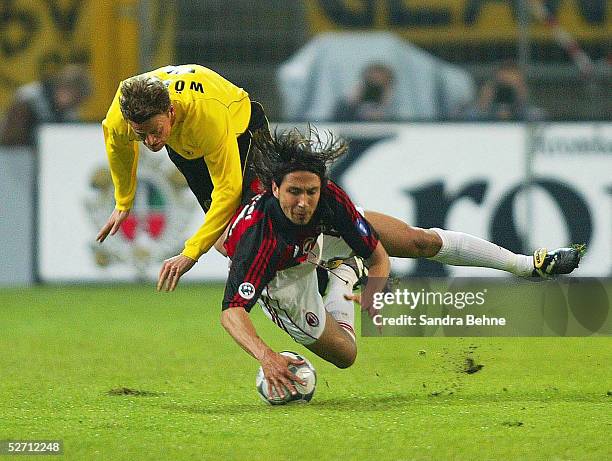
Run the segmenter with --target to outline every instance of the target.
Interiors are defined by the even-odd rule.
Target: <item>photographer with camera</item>
[[[338,121],[389,121],[395,119],[395,117],[391,110],[391,105],[394,89],[394,75],[392,70],[388,66],[379,63],[375,63],[367,66],[362,73],[362,80],[356,87],[352,94],[348,98],[341,100],[335,110],[334,120]]]
[[[468,110],[466,118],[470,120],[493,121],[536,121],[545,119],[545,112],[540,108],[530,105],[528,101],[528,90],[524,75],[517,65],[510,61],[505,61],[497,71],[493,79],[486,82],[481,89],[475,106]]]

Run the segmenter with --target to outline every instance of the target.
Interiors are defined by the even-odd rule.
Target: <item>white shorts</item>
[[[323,299],[319,293],[316,269],[314,262],[319,263],[321,253],[322,239],[321,235],[311,252],[312,256],[309,261],[278,272],[262,293],[258,301],[265,315],[300,344],[310,344],[316,341],[324,331],[326,316]]]
[[[326,320],[326,313],[324,301],[318,290],[318,283],[315,263],[320,263],[321,259],[341,258],[346,259],[352,255],[352,250],[342,238],[325,235],[320,235],[312,251],[309,261],[276,273],[274,278],[263,291],[258,301],[265,315],[293,338],[296,342],[306,345],[314,343],[324,331]],[[357,209],[363,216],[363,209]]]

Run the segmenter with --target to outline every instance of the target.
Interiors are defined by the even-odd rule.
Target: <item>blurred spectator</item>
[[[345,107],[352,102],[367,99],[366,104],[358,104],[356,108],[379,108],[378,113],[365,110],[367,120],[444,120],[457,118],[474,99],[476,90],[472,76],[462,68],[441,60],[390,32],[327,32],[316,36],[278,68],[279,87],[284,107],[283,118],[289,121],[329,121],[348,118],[361,119],[360,117],[349,117],[343,113],[341,100],[346,99]],[[382,91],[374,85],[367,87],[364,83],[364,70],[373,66],[378,79],[386,83]]]
[[[394,74],[391,68],[381,63],[375,63],[367,66],[362,73],[362,78],[349,96],[339,101],[335,111],[334,119],[337,121],[387,121],[392,120],[396,117],[392,109],[392,104],[394,89]]]
[[[45,123],[73,122],[79,120],[78,107],[91,94],[91,82],[87,71],[82,65],[70,64],[62,68],[56,75],[46,77],[40,81],[30,83],[22,86],[16,90],[14,99],[7,110],[4,121],[0,127],[0,145],[25,145],[34,146],[36,141],[36,130],[40,124]]]
[[[543,110],[528,103],[528,90],[525,78],[521,70],[515,63],[507,61],[496,71],[493,79],[485,82],[481,89],[475,105],[467,111],[467,118],[473,120],[503,121],[534,120],[542,120],[546,117]]]

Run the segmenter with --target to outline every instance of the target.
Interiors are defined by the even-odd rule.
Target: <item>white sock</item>
[[[325,308],[330,314],[349,335],[355,340],[355,333],[354,329],[355,317],[355,309],[353,301],[344,299],[345,294],[352,294],[353,285],[357,282],[357,277],[354,270],[343,264],[333,270],[333,274],[329,274],[329,280],[327,292],[324,301]],[[345,280],[339,279],[335,274]],[[349,281],[347,284],[344,280]]]
[[[534,268],[532,256],[520,255],[512,252],[493,243],[466,233],[451,231],[436,228],[432,229],[442,238],[442,246],[438,253],[429,259],[445,264],[459,266],[468,266],[483,267],[501,270],[525,277],[530,276]]]

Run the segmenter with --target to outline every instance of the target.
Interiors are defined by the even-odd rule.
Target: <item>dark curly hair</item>
[[[336,138],[329,132],[324,132],[326,140],[322,140],[320,135],[316,128],[309,126],[307,136],[296,128],[286,131],[275,131],[272,136],[267,130],[257,131],[253,137],[253,144],[254,160],[252,168],[266,190],[271,191],[273,181],[279,186],[287,174],[296,171],[308,171],[316,174],[321,180],[322,187],[326,184],[328,177],[328,166],[335,160],[347,152],[349,144],[344,140]]]
[[[156,77],[145,75],[139,75],[125,80],[122,84],[120,90],[120,109],[125,119],[137,123],[143,123],[155,115],[162,114],[168,111],[171,103],[168,89],[162,81]]]

